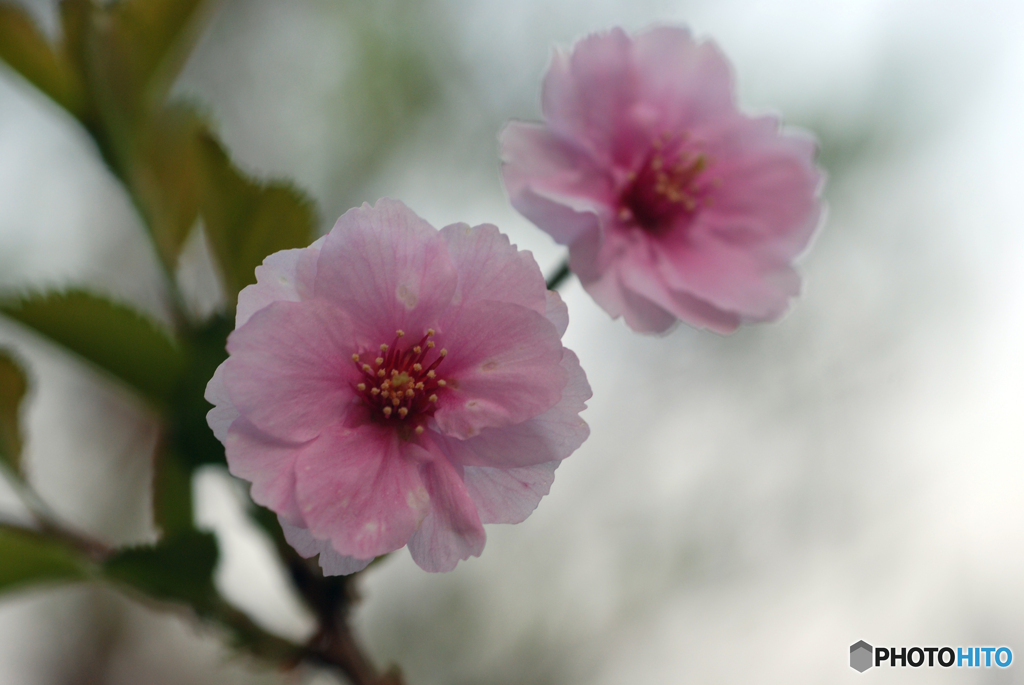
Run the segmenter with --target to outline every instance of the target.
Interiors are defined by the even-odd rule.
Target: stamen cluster
[[[705,189],[698,184],[708,164],[707,155],[686,150],[682,144],[686,137],[674,139],[664,135],[655,140],[638,172],[631,172],[627,177],[628,183],[620,197],[619,218],[624,221],[633,221],[649,231],[656,232],[670,227],[672,221],[682,212],[689,214],[696,210],[700,201],[710,205],[710,198],[705,196]]]
[[[430,328],[417,344],[403,350],[399,344],[405,333],[401,330],[396,331],[396,337],[391,344],[381,344],[377,355],[371,362],[362,360],[367,353],[353,354],[352,359],[361,373],[362,381],[354,386],[378,420],[394,423],[405,431],[411,430],[417,434],[423,433],[425,420],[434,414],[439,391],[446,387],[446,381],[437,376],[436,370],[448,353],[443,347],[429,365],[427,359],[436,344],[430,339],[436,332]]]

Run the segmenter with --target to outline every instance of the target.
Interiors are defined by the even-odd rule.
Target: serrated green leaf
[[[159,405],[167,404],[172,397],[177,383],[186,366],[183,352],[160,326],[135,310],[84,291],[70,291],[31,295],[20,298],[0,299],[0,312],[25,325],[125,382]]]
[[[27,379],[24,372],[15,360],[4,351],[0,349],[0,461],[4,462],[16,473],[20,473],[20,461],[22,442],[19,416],[21,403],[28,389]]]
[[[0,526],[0,592],[5,592],[32,584],[86,579],[88,575],[86,563],[75,550],[65,544],[46,537],[41,534],[8,526]]]
[[[245,286],[255,282],[254,270],[269,255],[280,250],[307,246],[314,240],[316,217],[312,202],[300,192],[288,184],[279,183],[261,184],[246,177],[233,165],[218,142],[206,135],[199,144],[204,174],[200,207],[208,238],[223,275],[226,288],[233,298]]]
[[[155,546],[123,549],[103,563],[103,573],[105,577],[127,584],[157,599],[187,602],[201,612],[213,605],[216,600],[216,592],[213,582],[213,575],[218,557],[217,544],[213,534],[189,531],[168,536]]]
[[[74,69],[60,49],[55,49],[38,29],[30,16],[21,8],[0,2],[0,57],[25,78],[48,96],[66,109],[76,114],[82,110],[84,95],[79,73]]]

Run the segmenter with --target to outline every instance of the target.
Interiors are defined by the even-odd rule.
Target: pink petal
[[[450,321],[463,307],[486,300],[516,304],[544,314],[546,310],[546,288],[544,279],[531,252],[518,250],[494,225],[482,225],[471,228],[466,224],[454,224],[441,229],[441,235],[447,244],[450,258],[458,273],[458,285],[449,310],[441,322]]]
[[[295,496],[295,465],[298,455],[311,444],[292,443],[276,439],[261,432],[246,420],[242,419],[233,424],[224,443],[229,470],[234,476],[251,482],[250,495],[255,502],[276,512],[290,522],[299,523],[303,521]]]
[[[644,285],[660,278],[671,289],[687,293],[720,309],[737,313],[747,320],[770,320],[781,316],[788,306],[789,299],[799,294],[799,277],[789,265],[769,255],[765,256],[747,247],[732,245],[711,236],[694,234],[687,240],[674,237],[666,239],[657,254],[658,266],[657,273],[637,268],[631,269],[629,285],[644,293]]]
[[[408,543],[412,558],[423,569],[430,572],[443,572],[453,570],[459,561],[467,559],[471,556],[479,556],[483,549],[486,536],[475,507],[459,472],[443,455],[437,454],[435,459],[421,465],[421,476],[430,498],[430,511]]]
[[[214,375],[208,383],[203,397],[214,406],[207,414],[207,422],[217,439],[222,443],[226,440],[229,429],[234,420],[239,417],[239,413],[231,401],[227,388],[224,383],[224,364],[222,363],[215,371]]]
[[[358,559],[341,555],[336,552],[328,541],[314,538],[306,528],[291,525],[279,516],[279,522],[286,540],[303,558],[310,558],[315,555],[319,554],[319,563],[325,575],[347,575],[364,570],[374,559]]]
[[[615,246],[622,238],[609,231],[608,240],[603,244],[599,235],[593,234],[577,241],[570,249],[570,266],[588,293],[613,319],[622,316],[630,328],[641,333],[663,333],[676,324],[676,315],[648,299],[624,287],[619,275],[620,265],[616,263],[614,253],[619,249]],[[602,252],[611,254],[602,258]]]
[[[588,235],[598,233],[600,229],[598,215],[591,211],[575,211],[562,202],[550,199],[529,188],[523,188],[517,195],[509,191],[510,200],[514,208],[550,235],[555,241],[565,245],[570,245]]]
[[[773,117],[750,119],[737,117],[737,121],[708,145],[709,153],[717,160],[711,171],[719,184],[712,194],[714,204],[701,212],[700,219],[692,230],[696,232],[709,232],[734,244],[751,245],[782,260],[791,260],[805,249],[820,221],[821,205],[818,197],[822,183],[822,174],[814,165],[815,143],[810,137],[793,134],[779,135],[778,121]]]
[[[324,238],[321,238],[308,247],[300,249],[283,250],[268,256],[255,271],[257,283],[247,286],[239,293],[236,314],[236,329],[246,323],[253,313],[275,301],[299,301],[312,296],[317,260]]]
[[[583,144],[594,160],[603,165],[631,162],[636,133],[631,111],[638,95],[638,80],[632,57],[632,40],[620,29],[616,28],[608,33],[591,35],[577,42],[570,56],[556,51],[542,87],[542,109],[547,123],[557,135]]]
[[[401,440],[392,429],[370,423],[349,429],[338,424],[330,427],[307,449],[300,454],[296,467],[298,502],[310,532],[316,538],[328,540],[339,554],[360,559],[369,559],[403,547],[428,512],[428,495],[418,469],[418,461],[432,458],[422,447]]]
[[[369,347],[392,341],[398,328],[419,336],[428,328],[435,327],[442,313],[449,304],[457,286],[457,274],[448,256],[447,245],[435,229],[398,201],[382,199],[372,208],[367,205],[347,211],[328,235],[321,251],[315,283],[316,297],[330,300],[349,314],[358,327],[358,342]]]
[[[570,246],[570,267],[573,273],[577,275],[585,287],[590,283],[604,279],[610,267],[616,264],[620,256],[628,249],[628,237],[620,230],[604,230],[589,233],[581,237]]]
[[[605,303],[609,295],[621,298],[621,304],[616,303],[628,325],[638,332],[662,333],[670,329],[677,319],[685,320],[691,325],[708,329],[724,334],[733,331],[741,321],[737,313],[719,308],[707,301],[687,292],[673,288],[661,272],[660,261],[665,259],[656,245],[652,245],[648,239],[642,238],[626,246],[624,255],[603,274],[601,280],[594,284],[583,283],[595,300],[612,314],[612,309]],[[612,289],[609,283],[616,283],[618,288]]]
[[[677,323],[678,315],[671,311],[661,306],[656,302],[632,290],[624,285],[620,285],[624,307],[623,318],[626,324],[633,330],[639,333],[646,333],[663,334],[671,330]]]
[[[543,497],[548,494],[557,468],[561,460],[527,467],[509,469],[474,466],[467,466],[464,470],[465,485],[475,505],[482,523],[519,523],[525,520],[536,508]]]
[[[463,440],[439,436],[438,440],[455,463],[465,465],[510,468],[530,466],[563,459],[579,448],[589,435],[589,426],[578,416],[586,407],[586,402],[593,394],[578,359],[572,351],[565,350],[561,365],[569,377],[559,402],[549,410],[524,422],[501,428],[483,428],[477,436]]]
[[[597,165],[584,150],[541,125],[514,121],[506,125],[500,136],[503,180],[513,205],[526,216],[535,222],[542,221],[552,212],[551,204],[567,207],[577,212],[586,212],[614,204],[616,194],[611,175]],[[577,238],[579,232],[592,226],[586,219],[569,224],[550,223],[554,231],[551,236],[560,243],[568,244]]]
[[[556,291],[547,291],[546,295],[545,312],[545,316],[555,327],[560,337],[564,336],[569,323],[569,316],[567,306]]]
[[[737,313],[723,310],[684,292],[665,289],[664,285],[650,280],[632,284],[638,286],[634,296],[656,304],[663,301],[671,314],[697,328],[704,328],[723,335],[733,332],[743,320]],[[648,301],[641,286],[650,283],[653,289],[649,293],[651,297]]]
[[[734,112],[732,74],[728,62],[715,45],[708,41],[696,43],[687,29],[674,27],[657,27],[635,35],[633,53],[640,86],[640,99],[659,113],[658,127],[669,132],[684,130],[702,122],[713,121],[722,115]]]
[[[522,306],[500,302],[484,301],[467,306],[443,338],[450,354],[437,373],[448,381],[448,387],[439,396],[435,418],[443,433],[463,438],[474,436],[484,427],[499,427],[515,424],[546,411],[558,401],[566,381],[566,373],[560,366],[563,350],[557,330],[544,316]]]
[[[316,437],[323,427],[343,417],[354,398],[353,384],[358,382],[358,373],[351,359],[354,348],[349,317],[325,300],[315,299],[302,302],[279,302],[268,305],[253,315],[245,326],[233,332],[228,340],[229,359],[225,363],[224,379],[233,403],[243,415],[263,431],[281,438],[302,441]]]

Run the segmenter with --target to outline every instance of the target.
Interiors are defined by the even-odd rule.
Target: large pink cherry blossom
[[[613,317],[623,316],[629,327],[642,332],[664,332],[677,320],[727,333],[743,322],[777,319],[799,291],[799,278],[791,263],[806,247],[819,221],[821,174],[814,164],[815,144],[806,134],[780,133],[778,120],[773,116],[747,117],[737,110],[730,66],[712,42],[695,42],[686,29],[658,27],[631,37],[619,29],[581,39],[569,54],[556,50],[544,81],[542,95],[544,123],[510,122],[501,135],[504,183],[515,208],[570,250],[570,265],[592,297]]]
[[[569,314],[557,294],[548,291],[531,253],[517,250],[494,226],[451,225],[437,231],[398,201],[382,200],[345,213],[327,236],[307,248],[274,253],[256,270],[257,282],[240,292],[235,330],[228,339],[229,356],[208,384],[209,425],[225,446],[230,472],[252,483],[252,499],[276,512],[289,542],[302,556],[318,555],[326,574],[347,574],[363,569],[373,558],[408,545],[414,561],[427,571],[449,571],[462,559],[481,554],[486,539],[482,523],[517,523],[525,519],[549,490],[557,465],[584,442],[590,429],[579,416],[592,392],[575,354],[561,345]]]

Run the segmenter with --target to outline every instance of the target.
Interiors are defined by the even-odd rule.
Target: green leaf
[[[234,317],[221,314],[212,318],[200,327],[189,332],[188,345],[190,352],[190,365],[179,386],[168,428],[168,435],[176,455],[189,470],[204,464],[226,465],[224,447],[213,434],[207,423],[206,417],[212,405],[204,399],[205,389],[216,369],[227,357],[226,340],[234,327]]]
[[[36,532],[0,525],[0,593],[31,584],[61,581],[73,581],[88,578],[87,565],[75,550],[63,543],[56,541]]]
[[[84,291],[72,290],[27,296],[19,299],[0,299],[0,312],[31,328],[125,382],[159,405],[166,405],[172,397],[176,384],[186,365],[184,354],[166,332],[150,319],[130,308]]]
[[[129,159],[126,165],[126,179],[138,199],[160,256],[164,263],[173,268],[182,247],[198,217],[200,189],[198,146],[199,137],[206,127],[200,117],[187,106],[176,104],[153,111],[139,126],[128,153]]]
[[[182,462],[178,455],[169,449],[163,449],[157,456],[154,480],[154,517],[164,536],[171,536],[194,529],[193,503],[191,485],[191,473]]]
[[[221,145],[209,135],[199,141],[204,175],[200,205],[208,238],[221,269],[227,290],[233,298],[245,286],[255,282],[254,270],[269,255],[280,250],[308,246],[315,237],[316,215],[311,201],[292,186],[281,183],[261,184],[246,177],[231,163]]]
[[[105,11],[111,20],[106,24],[116,32],[128,50],[135,79],[140,85],[150,90],[150,97],[161,99],[178,73],[198,34],[198,23],[192,20],[197,10],[204,4],[203,0],[122,0],[108,6]]]
[[[204,0],[129,0],[100,4],[72,0],[62,12],[68,43],[68,52],[76,57],[109,128],[122,127],[130,129],[145,117],[149,109],[160,106],[199,34],[200,23],[192,20]]]
[[[218,556],[217,545],[213,534],[189,531],[165,537],[157,546],[123,549],[103,564],[103,573],[107,578],[125,583],[157,599],[188,602],[202,614],[215,604],[217,595],[213,582],[213,575]]]
[[[5,352],[0,349],[0,461],[4,462],[16,473],[20,473],[20,460],[22,443],[19,416],[20,405],[28,389],[27,379],[24,372],[14,359]]]
[[[67,61],[88,85],[88,107],[79,118],[94,138],[102,156],[114,174],[127,185],[167,271],[173,273],[180,250],[198,216],[198,166],[196,154],[197,135],[206,127],[201,118],[187,105],[165,105],[166,95],[190,50],[203,23],[197,21],[204,0],[126,0],[101,4],[86,0],[65,0],[60,6],[64,38],[62,49]]]
[[[83,87],[78,72],[74,70],[62,51],[54,49],[38,29],[29,15],[22,9],[6,3],[0,3],[0,57],[30,82],[63,107],[76,114],[81,111],[84,99]]]

